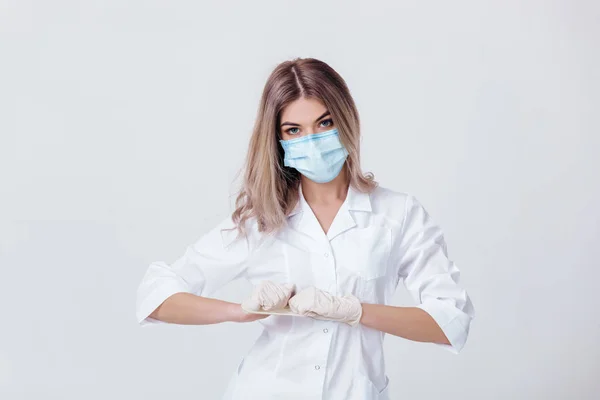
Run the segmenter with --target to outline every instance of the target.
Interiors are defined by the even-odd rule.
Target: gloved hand
[[[294,290],[295,285],[287,283],[285,284],[279,284],[268,280],[264,280],[254,287],[252,295],[242,302],[242,307],[247,309],[256,311],[263,310],[274,310],[284,308],[288,303],[288,301]]]
[[[289,301],[290,309],[295,313],[315,318],[321,320],[329,320],[347,323],[352,326],[358,325],[362,316],[362,305],[359,299],[353,295],[346,295],[342,297],[334,296],[331,294],[315,287],[309,287],[294,295]]]

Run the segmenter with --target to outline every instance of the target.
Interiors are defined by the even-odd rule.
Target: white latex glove
[[[281,284],[266,280],[257,285],[253,289],[251,296],[242,302],[242,307],[247,309],[256,311],[263,310],[275,310],[284,308],[288,303],[288,301],[294,290],[295,286],[289,283]]]
[[[342,297],[334,296],[331,294],[315,287],[309,287],[294,295],[289,301],[290,309],[295,313],[315,318],[321,320],[329,320],[347,323],[352,326],[358,325],[362,315],[362,305],[359,299],[353,295],[346,295]]]

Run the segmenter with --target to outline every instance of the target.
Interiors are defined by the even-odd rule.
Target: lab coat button
[[[326,328],[324,328],[323,331],[324,333],[328,333],[328,329]]]
[[[315,370],[319,370],[320,368],[320,366],[319,365],[315,365]]]
[[[329,255],[329,253],[324,253],[324,257],[326,257],[326,259]]]

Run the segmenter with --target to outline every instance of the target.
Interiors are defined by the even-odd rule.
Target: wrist
[[[350,294],[345,297],[350,301],[352,310],[354,315],[349,319],[348,324],[354,327],[360,324],[363,314],[363,306],[359,298],[355,296]]]
[[[244,312],[242,308],[241,309],[241,304],[235,303],[227,303],[225,306],[225,318],[227,322],[239,322],[243,319],[242,318]]]

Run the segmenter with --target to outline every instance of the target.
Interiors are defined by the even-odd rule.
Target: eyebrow
[[[279,126],[283,127],[285,125],[297,126],[301,126],[299,124],[295,123],[288,122],[286,121]],[[326,116],[330,115],[330,113],[328,110],[319,117],[314,121],[317,122]]]

